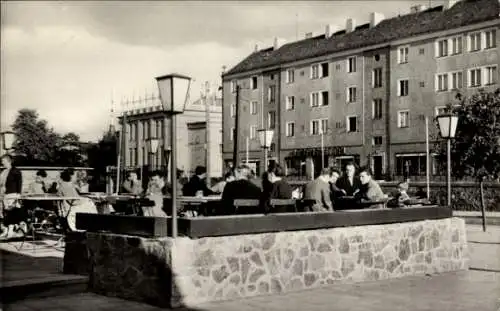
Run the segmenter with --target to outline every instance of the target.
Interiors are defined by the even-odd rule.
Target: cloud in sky
[[[325,24],[335,24],[343,28],[346,17],[353,17],[360,23],[366,22],[371,11],[381,12],[387,16],[408,13],[410,5],[418,3],[427,4],[429,1],[365,1],[299,2],[219,2],[215,1],[197,2],[2,2],[1,55],[1,117],[2,127],[11,124],[19,108],[34,108],[59,132],[75,131],[84,139],[96,139],[109,124],[112,92],[116,102],[124,97],[143,96],[146,90],[150,93],[155,90],[154,77],[169,72],[185,73],[195,78],[194,95],[202,81],[219,82],[222,65],[230,67],[251,53],[255,43],[260,43],[262,47],[271,45],[275,36],[291,41],[309,31],[322,32]]]

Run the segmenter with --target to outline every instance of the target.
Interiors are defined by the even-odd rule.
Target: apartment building
[[[420,5],[411,8],[409,14],[388,18],[378,13],[370,13],[369,20],[359,25],[351,18],[347,19],[344,30],[332,25],[325,26],[325,33],[317,36],[308,33],[304,39],[279,46],[276,39],[272,47],[255,51],[230,70],[223,74],[223,156],[227,163],[232,160],[234,117],[226,108],[236,106],[235,85],[241,86],[239,107],[240,127],[239,159],[244,161],[247,153],[257,166],[263,167],[263,153],[251,126],[275,128],[274,145],[270,158],[286,165],[288,175],[301,175],[305,170],[304,163],[313,162],[317,172],[321,165],[321,140],[323,140],[324,164],[341,166],[352,159],[362,165],[370,165],[377,178],[391,177],[396,178],[403,175],[424,176],[426,171],[425,149],[425,119],[429,117],[431,146],[439,139],[433,117],[442,112],[445,105],[452,102],[457,93],[472,94],[480,88],[498,89],[498,54],[499,2],[495,0],[464,0],[459,1],[447,1],[444,5],[430,8]],[[431,171],[438,175],[437,162],[431,158]],[[244,142],[248,136],[251,140],[247,150]]]
[[[153,169],[159,169],[164,170],[170,166],[170,118],[162,110],[159,98],[155,97],[147,102],[140,101],[135,108],[126,110],[119,120],[121,125],[125,119],[124,136],[122,147],[122,166],[129,170],[138,170],[142,175]],[[207,118],[206,107],[203,101],[199,99],[188,103],[184,112],[177,117],[177,167],[189,174],[193,173],[197,165],[206,166],[206,149],[209,148],[210,160],[208,169],[211,177],[220,177],[223,173],[221,157],[222,145],[222,102],[220,96],[215,101],[209,99],[209,122],[208,122],[210,141],[207,143]],[[159,146],[157,152],[152,154],[148,142],[149,138],[159,138]]]

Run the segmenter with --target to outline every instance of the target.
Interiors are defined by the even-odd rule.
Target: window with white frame
[[[322,78],[327,77],[328,77],[329,73],[329,63],[325,62],[320,65],[320,69],[321,69],[320,75]]]
[[[256,115],[257,114],[258,106],[258,102],[256,101],[252,101],[250,104],[250,112],[252,115]]]
[[[399,129],[400,128],[405,128],[409,127],[409,111],[407,110],[400,110],[402,111],[398,111],[398,120],[397,120]]]
[[[313,107],[318,107],[319,105],[319,92],[315,92],[311,93],[311,98],[310,96],[311,102],[310,106]]]
[[[484,85],[489,85],[496,84],[497,82],[497,66],[486,66],[485,69]]]
[[[294,135],[295,126],[295,122],[287,122],[286,125],[286,136],[289,137],[293,137]]]
[[[252,77],[250,82],[251,88],[252,89],[257,89],[258,87],[258,81],[256,76],[255,76],[253,77]]]
[[[463,41],[462,36],[458,36],[450,39],[451,45],[451,54],[454,55],[462,53],[462,43]]]
[[[320,130],[321,128],[321,132],[319,133],[326,134],[328,133],[328,119],[321,119],[320,121],[321,125]]]
[[[376,88],[382,87],[382,78],[383,80],[382,72],[382,68],[375,68],[373,71],[373,87]]]
[[[286,110],[294,110],[295,106],[295,97],[293,96],[287,96],[286,99]]]
[[[276,124],[276,112],[274,111],[269,111],[268,114],[268,128],[270,129],[274,129]]]
[[[356,57],[349,57],[347,63],[347,68],[349,73],[356,72]]]
[[[321,120],[311,120],[310,123],[310,134],[313,135],[319,135],[320,121]]]
[[[445,114],[447,110],[447,107],[445,106],[439,106],[435,107],[435,116],[437,116]]]
[[[469,34],[468,39],[469,37],[469,52],[479,51],[481,48],[481,33],[479,32],[475,32],[477,33],[473,33]]]
[[[494,29],[486,31],[485,32],[485,48],[487,49],[496,47],[496,30]]]
[[[236,105],[234,102],[232,105],[231,103],[230,109],[230,113],[231,117],[235,117],[236,113]]]
[[[234,93],[236,92],[237,81],[236,80],[232,80],[230,83],[231,92]]]
[[[374,136],[372,140],[372,145],[377,146],[378,146],[382,145],[383,138],[381,137],[383,136]]]
[[[324,106],[328,106],[329,104],[329,98],[328,94],[329,95],[328,91],[325,91],[321,92],[321,105]]]
[[[315,65],[311,65],[311,75],[310,73],[311,79],[318,79],[319,77],[319,64],[313,64]]]
[[[437,43],[437,56],[440,57],[448,56],[448,40],[446,39],[442,39],[444,40],[439,40]]]
[[[275,102],[276,90],[276,86],[274,85],[270,85],[268,88],[268,101],[269,103],[273,103]]]
[[[441,74],[437,74],[436,79],[436,91],[440,92],[449,90],[448,89],[448,73],[445,73]]]
[[[407,79],[402,79],[404,80],[399,80],[398,87],[398,96],[408,96],[409,90],[409,80]]]
[[[348,103],[352,103],[356,102],[357,94],[357,89],[354,85],[353,87],[349,87],[347,91],[347,97]]]
[[[346,131],[349,133],[358,131],[357,130],[357,116],[347,116],[346,119]]]
[[[230,129],[229,137],[230,135],[230,140],[233,141],[234,139],[235,129],[236,128],[232,127]]]
[[[383,106],[382,99],[380,98],[375,98],[372,102],[372,119],[377,120],[382,119],[383,111]]]
[[[250,125],[250,130],[249,139],[256,139],[257,135],[257,127],[256,125],[252,125],[251,127]]]
[[[451,76],[451,88],[452,90],[461,89],[463,85],[463,73],[461,72],[454,72],[450,74]]]
[[[405,47],[400,47],[398,50],[398,63],[400,64],[407,63],[408,61],[409,47],[407,46]]]
[[[469,87],[477,87],[481,86],[481,69],[479,68],[469,69]]]
[[[295,73],[294,69],[288,69],[286,72],[286,83],[290,83],[289,84],[294,82],[294,71]]]

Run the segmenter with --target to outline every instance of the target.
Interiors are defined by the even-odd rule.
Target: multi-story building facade
[[[139,103],[139,108],[131,109],[124,112],[125,117],[119,117],[121,125],[125,119],[125,125],[122,129],[124,138],[122,142],[122,166],[128,170],[139,170],[145,173],[153,169],[167,170],[170,166],[170,117],[162,111],[159,98],[150,98],[148,103]],[[205,103],[199,99],[187,104],[184,113],[178,115],[177,120],[177,167],[191,175],[197,165],[206,166],[207,148],[210,148],[209,153],[208,173],[212,177],[220,177],[223,173],[221,154],[222,139],[221,135],[222,127],[222,114],[221,99],[219,95],[215,100],[208,99],[209,107],[208,119]],[[157,138],[159,142],[158,150],[154,153],[150,153],[148,141],[151,138]],[[207,119],[208,123],[210,137],[207,136]]]
[[[457,92],[468,95],[482,88],[490,90],[498,87],[498,54],[499,2],[495,0],[464,0],[460,1],[447,1],[445,5],[427,9],[422,6],[411,7],[411,14],[385,19],[380,13],[370,13],[370,22],[357,26],[352,18],[347,20],[345,29],[335,32],[335,26],[327,26],[323,35],[313,37],[309,32],[304,40],[278,46],[276,41],[272,48],[257,50],[223,75],[223,156],[227,164],[232,160],[235,95],[235,85],[240,84],[240,141],[250,138],[249,151],[252,160],[263,168],[263,156],[258,139],[251,130],[251,126],[275,128],[274,147],[270,158],[286,165],[288,174],[302,174],[308,161],[315,163],[316,168],[321,167],[321,139],[323,135],[324,164],[342,166],[348,159],[371,167],[377,178],[403,176],[424,176],[426,171],[426,118],[430,119],[429,134],[432,145],[438,137],[437,129],[434,125],[434,117],[443,111],[444,106],[453,102]],[[239,148],[239,159],[243,160],[246,153],[244,142]],[[431,172],[437,174],[437,161],[431,158]]]

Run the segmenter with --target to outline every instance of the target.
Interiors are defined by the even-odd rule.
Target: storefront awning
[[[291,157],[299,157],[316,156],[321,155],[321,148],[303,148],[301,149],[296,149],[290,152],[289,155]],[[345,155],[345,147],[325,147],[324,150],[324,154],[328,156],[340,156]]]

